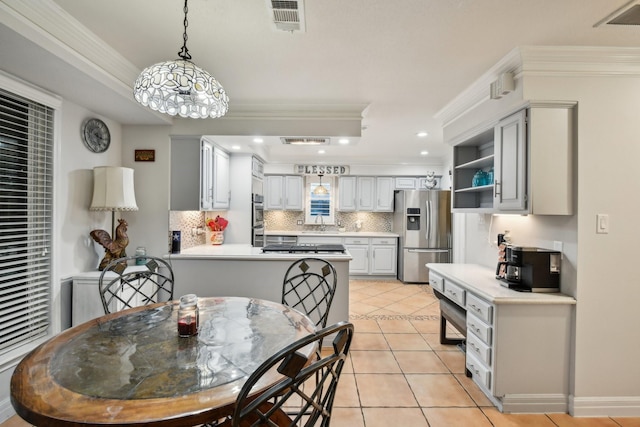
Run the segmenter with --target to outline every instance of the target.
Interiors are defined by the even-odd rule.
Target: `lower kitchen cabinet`
[[[352,259],[349,265],[349,272],[351,275],[358,274],[365,275],[369,274],[369,238],[345,238],[344,246],[352,256]]]
[[[395,275],[397,270],[397,239],[393,238],[371,238],[370,246],[371,248],[371,263],[370,274],[391,275]]]
[[[349,274],[353,276],[367,275],[396,276],[397,268],[397,237],[357,237],[351,236],[347,237],[333,236],[303,235],[298,235],[297,238],[294,236],[288,236],[289,240],[285,243],[310,244],[343,244],[353,258],[349,263]],[[266,235],[267,243],[271,242],[272,235]]]
[[[430,284],[451,303],[455,304],[466,313],[466,366],[476,384],[502,412],[564,412],[568,410],[571,340],[571,326],[575,300],[567,295],[536,293],[521,293],[501,286],[492,269],[472,264],[429,264]]]
[[[366,238],[346,237],[343,244],[353,257],[349,270],[351,275],[395,275],[397,270],[397,238]]]

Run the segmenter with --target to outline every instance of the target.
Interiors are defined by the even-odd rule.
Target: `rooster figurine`
[[[128,223],[123,219],[118,219],[119,224],[115,230],[116,239],[112,239],[107,231],[103,230],[94,230],[90,232],[91,237],[105,248],[105,255],[99,265],[99,270],[102,271],[112,260],[127,256],[125,249],[129,242],[126,232]]]

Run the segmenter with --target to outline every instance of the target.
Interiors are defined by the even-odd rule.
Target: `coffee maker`
[[[504,261],[499,261],[496,270],[496,278],[500,279],[502,285],[518,291],[531,292],[559,292],[560,282],[560,272],[561,252],[533,247],[507,246],[505,250],[505,254]]]

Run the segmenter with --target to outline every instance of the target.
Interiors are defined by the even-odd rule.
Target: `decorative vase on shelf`
[[[224,232],[222,231],[212,231],[210,236],[210,240],[212,245],[220,245],[224,243]]]

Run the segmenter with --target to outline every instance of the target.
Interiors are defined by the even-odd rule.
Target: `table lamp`
[[[107,167],[96,167],[93,169],[94,177],[94,190],[90,210],[95,211],[112,211],[112,238],[115,234],[115,211],[137,211],[138,209],[135,198],[134,189],[134,170],[130,168],[105,166]]]
[[[93,171],[94,175],[94,190],[90,210],[95,211],[112,211],[112,232],[110,237],[104,230],[92,230],[91,237],[105,247],[106,251],[105,258],[101,264],[113,257],[117,258],[125,253],[124,249],[128,243],[128,239],[126,235],[126,221],[118,220],[124,226],[121,235],[116,236],[115,211],[137,211],[138,209],[135,198],[134,189],[134,170],[130,168],[118,167],[95,167]]]

